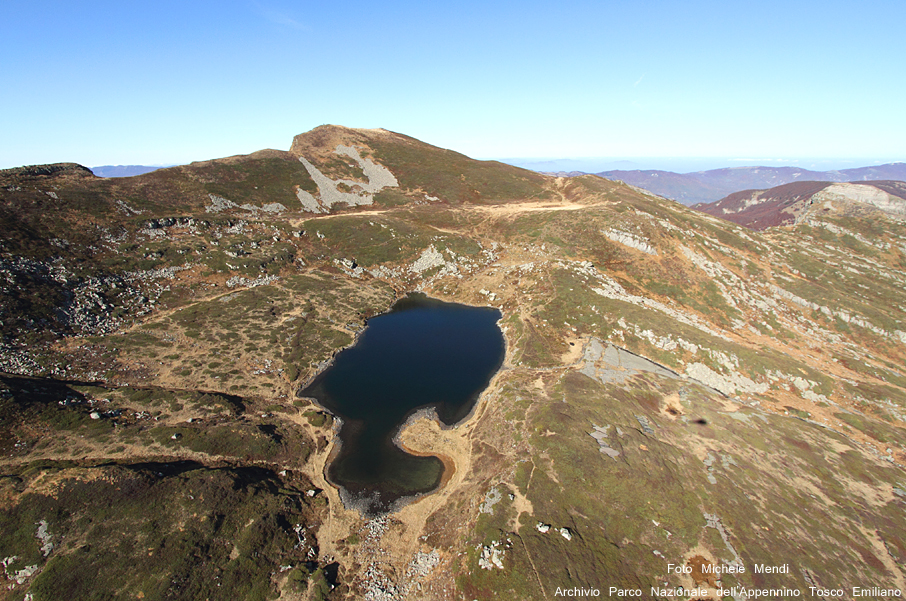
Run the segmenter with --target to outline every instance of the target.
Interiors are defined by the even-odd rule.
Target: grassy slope
[[[178,532],[172,504],[151,505],[158,541],[225,573],[233,569],[215,541],[243,538],[239,516],[260,502],[266,515],[307,511],[273,492],[283,467],[308,476],[327,449],[325,420],[292,397],[294,387],[354,336],[364,319],[389,307],[398,292],[420,286],[435,295],[472,303],[489,302],[479,289],[494,291],[505,315],[509,368],[473,427],[471,472],[426,522],[426,544],[441,551],[447,568],[431,576],[473,598],[552,596],[555,587],[693,583],[666,575],[665,562],[680,563],[695,555],[728,562],[733,553],[703,514],[719,515],[730,544],[749,568],[758,561],[796,566],[789,577],[740,576],[742,584],[806,586],[804,570],[821,585],[902,581],[903,499],[890,491],[906,482],[901,466],[877,458],[890,446],[893,460],[904,464],[902,418],[906,403],[902,344],[863,326],[782,299],[765,309],[746,298],[769,298],[772,284],[822,306],[855,314],[888,333],[904,328],[902,238],[891,224],[834,213],[818,217],[852,233],[837,234],[817,224],[756,234],[592,176],[562,182],[499,164],[483,163],[397,135],[327,130],[293,145],[333,177],[356,177],[330,154],[337,143],[361,143],[362,153],[389,167],[402,185],[359,214],[323,218],[203,212],[211,192],[241,203],[279,202],[295,208],[292,186],[313,187],[296,157],[279,153],[204,163],[122,180],[36,178],[1,191],[7,226],[2,253],[42,260],[57,256],[77,275],[66,284],[17,272],[19,299],[4,298],[6,335],[15,343],[41,336],[56,342],[29,348],[45,374],[106,381],[105,389],[53,384],[46,398],[17,378],[6,378],[3,401],[5,500],[15,535],[0,552],[5,558],[23,549],[33,505],[50,515],[68,503],[111,503],[114,494],[88,478],[87,499],[41,500],[26,493],[39,470],[114,470],[133,461],[196,461],[194,475],[144,480],[136,499],[196,481],[226,488],[223,529],[190,530],[194,543]],[[118,286],[105,285],[105,297],[125,319],[116,334],[100,336],[73,328],[53,331],[52,303],[40,306],[36,290],[57,286],[60,299],[76,289],[79,277],[190,265],[174,277],[128,285],[157,304],[151,314],[139,315]],[[735,401],[688,381],[637,375],[621,386],[601,384],[577,372],[580,350],[590,337],[607,340],[680,371],[694,361],[728,377],[732,371],[770,387],[766,393],[740,393]],[[109,535],[84,523],[46,518],[72,540],[95,540],[94,546],[60,545],[29,585],[37,592],[67,560],[99,566]],[[165,595],[165,583],[149,580],[153,570],[176,575],[177,565],[136,564],[135,573],[111,578],[129,590]],[[658,310],[596,294],[607,277],[627,291],[707,324],[710,333]],[[417,275],[407,268],[431,244],[458,265],[458,275],[436,278],[437,268]],[[359,594],[364,569],[353,571],[357,548],[348,546],[338,596]],[[243,567],[244,578],[297,556],[262,543],[266,561]],[[61,406],[69,398],[110,401],[125,417],[91,420],[88,401]],[[481,548],[496,540],[504,551],[504,571],[478,569]],[[161,237],[141,233],[150,218],[195,217],[196,225],[166,227]],[[606,237],[612,229],[646,240],[659,254],[650,256]],[[387,267],[390,275],[349,277],[335,261],[354,258],[363,268]],[[609,444],[622,452],[616,461],[602,454],[588,432],[609,425]],[[228,289],[229,277],[280,276],[267,287]],[[226,486],[249,465],[269,470],[258,485]],[[770,380],[776,372],[809,380],[816,397],[807,398],[788,380]],[[491,515],[476,509],[492,486],[505,493]],[[571,530],[573,540],[534,529],[538,521]],[[532,201],[545,210],[506,210],[509,201]],[[693,264],[680,245],[711,262],[710,272]],[[134,519],[128,502],[110,523]],[[144,214],[127,214],[117,207],[118,198]],[[255,594],[275,595],[278,578]],[[637,416],[647,417],[656,433],[645,433]],[[47,241],[53,237],[68,241],[66,253]]]

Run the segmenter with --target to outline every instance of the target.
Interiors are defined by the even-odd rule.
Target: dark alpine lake
[[[390,511],[399,499],[432,491],[441,483],[444,467],[439,458],[415,456],[407,453],[394,444],[393,439],[406,419],[421,408],[434,408],[439,419],[446,425],[456,424],[470,414],[475,402],[503,361],[505,350],[504,336],[496,323],[502,314],[495,309],[442,302],[419,294],[411,294],[396,303],[388,313],[372,318],[354,345],[338,353],[331,365],[299,392],[299,396],[315,398],[324,408],[341,418],[340,449],[327,468],[328,479],[340,488],[346,503],[355,505],[368,514]]]

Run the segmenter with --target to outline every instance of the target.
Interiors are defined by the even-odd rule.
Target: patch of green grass
[[[259,206],[270,203],[278,202],[291,209],[302,207],[294,191],[296,186],[311,193],[317,193],[317,187],[304,165],[293,157],[287,156],[262,158],[250,158],[238,163],[210,162],[195,166],[193,175],[207,179],[210,183],[203,184],[205,191],[227,198],[238,204],[252,203]]]
[[[28,589],[37,599],[110,599],[112,590],[125,597],[158,600],[173,598],[228,600],[238,598],[263,601],[277,597],[270,575],[276,565],[298,565],[307,561],[303,550],[294,547],[297,539],[290,525],[309,522],[312,513],[298,489],[282,481],[272,472],[259,468],[206,469],[188,462],[140,467],[112,466],[93,468],[101,478],[87,479],[68,473],[63,466],[33,469],[33,475],[21,474],[26,479],[55,472],[59,482],[52,495],[32,492],[19,496],[0,516],[0,549],[6,557],[14,555],[42,568]],[[49,557],[42,553],[35,533],[39,522],[45,523],[55,547]],[[277,488],[287,490],[287,494],[273,494]]]
[[[333,419],[331,415],[322,411],[310,411],[303,412],[303,414],[311,425],[317,427],[324,427],[328,428],[332,427]]]
[[[882,443],[888,443],[901,442],[904,438],[899,429],[877,421],[868,417],[852,413],[837,412],[833,415],[841,421],[860,431],[866,435]]]

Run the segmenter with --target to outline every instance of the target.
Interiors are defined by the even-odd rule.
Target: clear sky
[[[0,0],[0,168],[69,160],[90,166],[106,164],[175,164],[271,148],[288,149],[294,135],[326,123],[393,130],[479,158],[546,157],[720,157],[746,164],[811,157],[873,161],[906,160],[906,3],[902,0],[781,0],[532,2],[464,1],[459,2],[228,0],[174,2]]]

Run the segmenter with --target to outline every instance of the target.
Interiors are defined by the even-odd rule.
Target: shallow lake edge
[[[332,437],[329,443],[329,451],[324,463],[322,475],[325,481],[337,491],[345,509],[354,510],[365,516],[387,515],[397,512],[404,507],[439,491],[450,480],[446,477],[447,462],[433,454],[409,452],[401,442],[402,431],[416,422],[425,419],[433,422],[443,431],[453,430],[466,423],[473,417],[495,378],[507,368],[508,341],[501,323],[504,318],[502,308],[486,305],[475,305],[433,297],[421,290],[414,290],[396,296],[388,309],[366,320],[364,326],[356,332],[351,342],[347,345],[334,350],[329,358],[319,364],[317,370],[298,387],[295,394],[295,398],[307,400],[333,418]],[[429,403],[412,409],[400,423],[391,439],[392,443],[405,453],[418,456],[435,457],[442,461],[444,468],[438,485],[430,491],[400,497],[394,500],[386,511],[377,513],[368,511],[370,498],[354,496],[343,486],[333,481],[329,475],[329,467],[341,451],[343,443],[339,435],[344,422],[341,417],[322,405],[316,398],[302,395],[302,391],[308,388],[319,376],[333,365],[338,355],[345,350],[354,346],[367,329],[370,320],[390,313],[398,302],[414,294],[422,295],[431,300],[481,309],[495,309],[500,315],[494,323],[500,331],[503,342],[503,352],[500,365],[491,373],[487,383],[472,402],[468,413],[452,424],[446,424],[437,413],[435,403]]]

